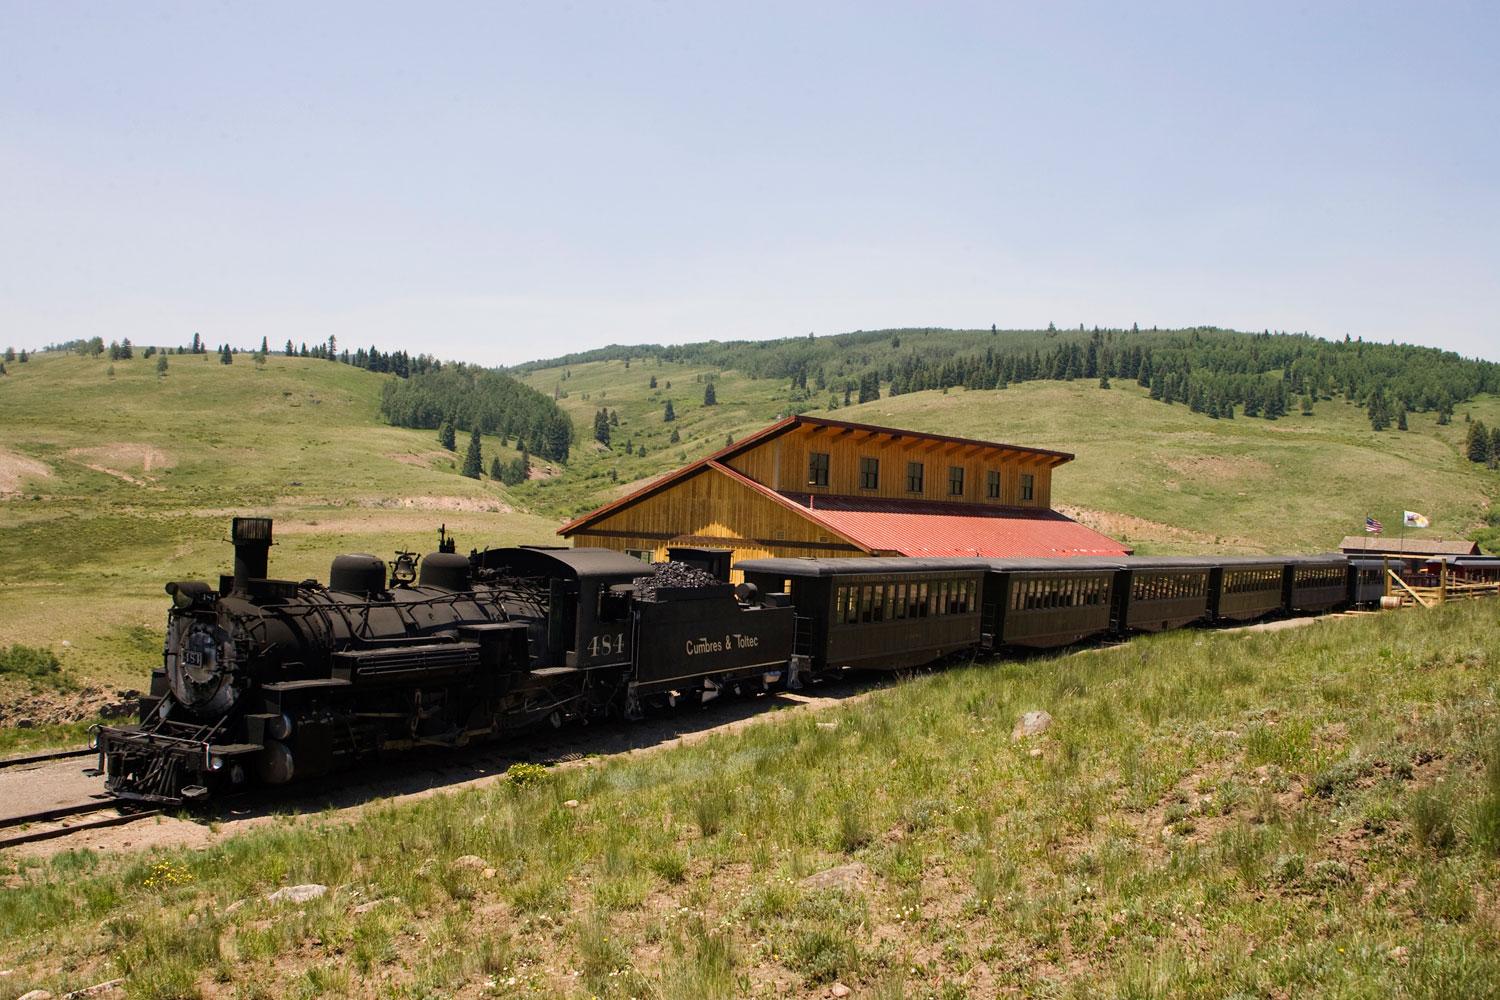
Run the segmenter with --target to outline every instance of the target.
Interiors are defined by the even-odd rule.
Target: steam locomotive
[[[529,547],[484,549],[460,556],[452,539],[440,532],[438,550],[423,557],[403,551],[389,565],[373,555],[340,555],[333,560],[327,585],[268,578],[271,519],[241,517],[233,520],[234,572],[217,583],[172,582],[164,656],[141,703],[139,724],[96,730],[106,788],[122,798],[189,804],[254,784],[278,785],[421,747],[455,747],[578,719],[639,716],[652,707],[711,700],[722,692],[755,693],[856,669],[899,670],[1004,648],[1053,648],[1084,640],[1378,603],[1386,587],[1386,562],[1339,555],[1020,560],[941,558],[768,559],[740,561],[745,583],[731,586],[727,551],[673,549],[675,561],[649,568],[633,557],[605,549]],[[1500,579],[1500,559],[1467,556],[1463,572],[1476,579]]]
[[[251,784],[277,785],[418,747],[454,747],[509,736],[535,726],[617,714],[635,718],[651,705],[710,699],[725,689],[762,690],[780,680],[792,639],[793,609],[781,594],[760,599],[752,587],[736,588],[700,570],[662,585],[638,559],[599,549],[500,548],[457,555],[453,539],[440,535],[439,550],[420,558],[404,551],[389,565],[373,555],[339,555],[333,560],[327,584],[272,579],[267,574],[273,527],[269,518],[239,517],[233,520],[234,573],[218,582],[172,582],[163,662],[141,704],[138,726],[102,726],[95,735],[108,790],[121,798],[170,803],[194,803]]]

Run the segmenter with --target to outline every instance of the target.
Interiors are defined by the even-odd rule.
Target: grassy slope
[[[204,852],[168,851],[163,856],[64,854],[45,864],[8,859],[10,888],[0,896],[0,965],[18,970],[0,986],[7,997],[41,984],[57,992],[124,974],[133,996],[312,996],[821,996],[835,978],[870,996],[1454,997],[1500,995],[1496,878],[1500,871],[1500,743],[1497,739],[1494,606],[1476,603],[1255,634],[1173,633],[1079,655],[976,666],[919,678],[815,717],[796,712],[689,747],[587,763],[528,786],[503,785],[371,810],[360,817],[264,827]],[[332,887],[318,902],[278,909],[260,901],[274,887],[308,881]],[[1041,707],[1056,717],[1048,733],[1021,744],[1008,737],[1018,715]],[[804,882],[810,873],[855,864],[842,886]],[[495,878],[458,861],[473,853]]]
[[[229,564],[225,521],[234,513],[269,512],[280,519],[273,572],[290,577],[323,576],[333,552],[430,547],[434,527],[445,521],[465,545],[552,540],[557,518],[590,509],[615,494],[763,426],[794,405],[785,383],[671,364],[607,362],[527,373],[526,380],[543,391],[567,390],[561,404],[575,417],[581,442],[568,469],[516,489],[461,479],[430,433],[383,426],[377,415],[382,377],[328,362],[272,356],[263,371],[243,356],[226,368],[214,356],[172,356],[166,379],[157,379],[154,358],[115,363],[67,356],[40,355],[0,380],[0,452],[44,463],[52,475],[28,482],[23,497],[0,500],[6,527],[0,534],[0,645],[17,642],[51,647],[74,682],[137,686],[158,654],[163,580],[214,577]],[[1463,407],[1451,428],[1437,428],[1431,415],[1414,415],[1410,433],[1372,434],[1355,406],[1323,401],[1312,418],[1218,421],[1152,402],[1133,384],[1105,391],[1082,383],[1030,383],[997,392],[920,393],[832,411],[834,416],[1066,449],[1080,456],[1058,474],[1054,500],[1145,551],[1327,549],[1371,512],[1394,526],[1403,506],[1429,513],[1442,534],[1463,534],[1487,509],[1500,478],[1457,458],[1465,411],[1500,424],[1500,400],[1484,399]],[[592,414],[602,405],[620,412],[612,451],[591,442]],[[719,406],[702,407],[704,377],[715,375]],[[622,454],[627,438],[647,447],[646,457]],[[668,397],[679,415],[674,425],[660,419]],[[485,513],[510,502],[535,513]],[[485,440],[487,461],[498,442]],[[674,426],[683,441],[668,444]]]
[[[359,549],[388,556],[397,548],[431,549],[438,524],[446,522],[466,546],[549,538],[553,524],[525,514],[482,513],[506,508],[507,491],[497,483],[471,481],[453,474],[454,455],[438,447],[431,433],[383,426],[377,414],[382,377],[331,362],[273,356],[261,371],[244,355],[225,367],[212,355],[170,357],[167,376],[158,380],[153,358],[113,363],[71,356],[39,355],[0,380],[0,449],[46,464],[52,475],[27,482],[23,496],[1,500],[0,646],[15,642],[51,647],[62,655],[66,675],[86,681],[139,687],[159,653],[164,581],[187,578],[214,580],[231,566],[227,520],[234,514],[271,513],[279,519],[271,572],[288,578],[325,577],[332,554]],[[499,443],[485,440],[486,465]]]
[[[1360,533],[1365,515],[1374,514],[1395,534],[1404,508],[1429,514],[1435,528],[1411,536],[1462,537],[1478,526],[1500,489],[1500,477],[1459,457],[1466,411],[1490,425],[1500,421],[1500,399],[1486,397],[1460,407],[1453,425],[1438,428],[1434,414],[1413,414],[1408,432],[1372,432],[1362,410],[1339,399],[1319,402],[1312,417],[1220,420],[1150,400],[1133,382],[1108,390],[1082,382],[1030,382],[999,391],[922,392],[834,410],[810,410],[819,415],[1072,451],[1078,459],[1056,472],[1053,498],[1061,506],[1084,509],[1083,518],[1149,552],[1224,550],[1265,551],[1326,551],[1347,534]],[[703,408],[702,368],[636,361],[629,369],[617,361],[554,369],[531,372],[525,379],[540,391],[568,390],[561,404],[573,414],[587,445],[566,475],[527,491],[537,508],[567,514],[593,508],[612,466],[623,484],[663,472],[723,446],[726,434],[742,437],[791,409],[787,384],[723,373],[717,384],[718,407]],[[617,409],[622,420],[609,453],[591,446],[590,417],[600,405]],[[660,413],[667,397],[673,398],[683,443],[672,447]],[[645,459],[622,454],[626,437],[649,447]],[[652,374],[658,378],[658,390],[647,388]],[[813,394],[825,406],[826,393]]]

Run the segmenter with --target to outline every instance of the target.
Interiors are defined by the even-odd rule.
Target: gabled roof
[[[725,462],[770,440],[804,426],[868,432],[892,437],[920,439],[1006,450],[1032,457],[1052,467],[1071,461],[1075,456],[1071,453],[936,434],[800,415],[794,415],[778,421],[704,458],[691,463],[648,483],[643,487],[570,522],[559,529],[558,534],[567,536],[596,521],[657,493],[711,467],[731,472]],[[752,482],[736,473],[737,478]]]
[[[1381,555],[1475,555],[1480,552],[1476,542],[1465,540],[1400,539],[1377,538],[1356,535],[1345,537],[1339,546],[1342,551],[1349,554],[1366,553]]]

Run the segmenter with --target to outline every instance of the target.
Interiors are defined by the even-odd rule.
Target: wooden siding
[[[572,533],[573,543],[578,546],[598,546],[620,551],[650,551],[653,562],[666,560],[669,545],[717,546],[733,550],[733,560],[773,557],[829,557],[863,555],[866,551],[718,470],[706,469],[652,496],[643,499]]]
[[[965,502],[1046,510],[1050,507],[1051,467],[1046,461],[1023,452],[930,440],[915,432],[899,435],[809,426],[781,435],[726,460],[724,464],[777,491],[836,495]],[[808,483],[809,455],[817,451],[830,455],[828,486],[816,486]],[[860,487],[860,459],[867,457],[879,459],[879,483],[875,490]],[[907,491],[907,463],[915,460],[924,464],[923,492]],[[949,469],[956,466],[964,469],[964,492],[960,497],[949,493]],[[987,494],[987,473],[993,469],[1001,473],[1001,496],[992,500]],[[1034,476],[1034,493],[1031,500],[1021,500],[1021,475],[1025,472]]]

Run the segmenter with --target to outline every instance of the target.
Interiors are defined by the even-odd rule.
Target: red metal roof
[[[1112,556],[1129,554],[1132,549],[1055,511],[988,507],[982,505],[841,497],[810,497],[795,494],[785,495],[801,509],[801,513],[875,553],[895,553],[906,556],[937,556],[1001,558]]]

